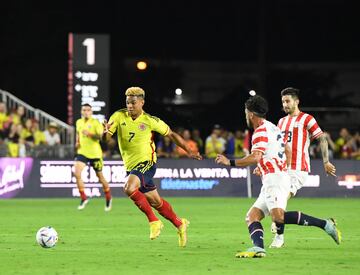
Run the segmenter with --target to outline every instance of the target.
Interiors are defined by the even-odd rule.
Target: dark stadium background
[[[110,111],[124,106],[123,92],[128,86],[137,85],[144,87],[148,93],[146,110],[166,119],[172,126],[176,120],[177,126],[198,127],[207,132],[214,123],[219,123],[228,129],[244,128],[243,104],[248,96],[248,91],[254,89],[269,99],[271,111],[269,117],[274,122],[282,115],[279,95],[279,91],[289,85],[302,89],[302,107],[359,107],[360,71],[360,38],[358,31],[360,21],[354,1],[321,1],[228,1],[211,3],[207,1],[168,1],[152,3],[152,1],[75,1],[59,1],[53,6],[27,1],[8,1],[2,4],[2,14],[0,20],[0,87],[11,92],[28,103],[66,121],[67,91],[67,33],[105,33],[111,35],[111,100]],[[179,106],[162,102],[162,98],[171,97],[188,69],[204,71],[204,77],[210,63],[212,72],[209,78],[213,78],[213,72],[219,72],[219,82],[212,81],[208,89],[214,89],[223,95],[214,102],[205,104],[202,96],[198,102]],[[144,72],[137,71],[131,64],[136,60],[149,60],[149,68]],[[227,83],[227,75],[232,79],[237,75],[246,74],[250,71],[254,77],[234,83]],[[326,124],[329,119],[322,113],[318,113],[318,121],[335,132],[338,125]],[[344,72],[353,76],[344,84],[338,76]],[[347,127],[355,131],[359,125],[347,120]],[[202,79],[200,86],[206,86],[206,80]],[[186,95],[197,91],[183,91]]]

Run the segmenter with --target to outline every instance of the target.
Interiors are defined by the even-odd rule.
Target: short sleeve
[[[267,128],[260,128],[262,129],[257,129],[254,133],[252,137],[252,145],[251,152],[256,151],[261,151],[259,152],[265,153],[266,147],[267,149],[268,139],[266,129]]]
[[[118,112],[117,112],[113,114],[110,118],[108,122],[110,124],[112,124],[109,129],[109,132],[112,136],[115,133],[120,121],[119,122],[120,117]]]
[[[160,119],[156,117],[152,116],[150,119],[151,123],[151,129],[156,132],[164,136],[165,136],[169,133],[170,129],[170,128],[165,122]]]
[[[323,131],[322,131],[314,117],[313,118],[310,114],[308,118],[305,122],[307,124],[305,125],[310,135],[310,139],[313,140],[319,138],[323,133]]]

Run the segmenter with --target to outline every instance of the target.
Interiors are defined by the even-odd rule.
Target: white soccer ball
[[[38,244],[44,248],[50,248],[55,246],[58,240],[58,235],[55,229],[50,226],[46,226],[39,229],[36,235],[36,240]]]

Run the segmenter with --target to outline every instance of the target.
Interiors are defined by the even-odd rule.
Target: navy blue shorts
[[[138,164],[131,171],[127,171],[127,175],[131,175],[129,174],[135,175],[140,179],[140,183],[141,185],[139,189],[140,192],[144,193],[155,190],[156,186],[153,181],[153,176],[155,175],[156,169],[156,164],[150,161],[146,161]]]
[[[101,158],[94,159],[90,159],[81,154],[77,154],[75,157],[75,161],[79,161],[85,163],[86,165],[90,164],[96,172],[101,172],[103,167],[103,159]]]

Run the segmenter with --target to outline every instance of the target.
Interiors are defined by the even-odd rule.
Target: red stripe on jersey
[[[274,173],[275,171],[274,167],[273,166],[270,162],[266,162],[265,164],[267,168],[268,173]]]
[[[286,166],[286,162],[282,163],[282,164],[275,158],[272,159],[275,161],[275,162],[280,171],[285,171],[286,169],[285,170]]]
[[[253,141],[253,145],[254,145],[260,142],[266,142],[267,144],[268,140],[268,137],[264,136],[262,136],[255,138]]]
[[[292,121],[292,117],[291,116],[287,116],[289,117],[288,121],[286,125],[284,139],[285,144],[287,143],[288,139],[288,135],[290,126]],[[285,119],[284,120],[285,122]]]
[[[264,166],[264,161],[262,157],[259,162],[259,164],[261,168],[261,169],[263,172],[263,174],[267,174],[267,169],[265,165]]]
[[[315,136],[313,136],[313,134],[319,127],[317,123],[316,123],[309,129],[309,133],[310,132],[312,136],[312,140],[319,136],[319,134],[322,132],[320,132]]]
[[[298,127],[295,127],[297,122],[299,122],[302,117],[303,117],[304,113],[301,112],[298,116],[295,121],[295,126],[294,124],[293,130],[292,141],[293,139],[292,146],[292,154],[291,165],[291,169],[296,170],[296,165],[297,155],[299,152],[297,151],[298,141],[298,134],[299,136],[298,129],[299,131]],[[301,153],[303,153],[302,151]]]
[[[260,132],[266,132],[266,128],[264,127],[260,128],[257,128],[254,133],[254,134]]]

